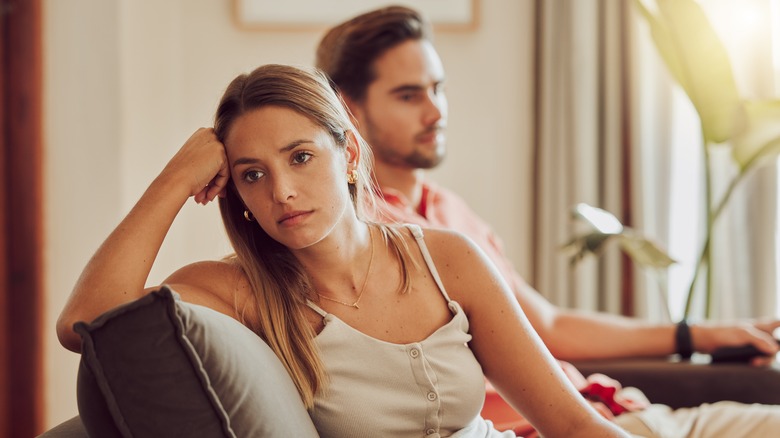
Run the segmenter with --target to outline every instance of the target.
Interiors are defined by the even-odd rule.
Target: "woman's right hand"
[[[189,196],[194,196],[195,201],[204,205],[212,201],[218,196],[224,196],[224,191],[228,183],[230,174],[227,162],[227,158],[224,146],[217,138],[213,128],[200,128],[191,136],[169,162],[162,173],[171,175],[189,185]]]
[[[71,329],[76,321],[91,321],[108,310],[138,298],[148,292],[146,286],[152,266],[170,228],[184,203],[190,196],[194,196],[197,203],[206,204],[224,192],[229,179],[229,171],[225,149],[211,128],[200,128],[192,135],[172,158],[122,221],[101,245],[85,267],[57,321],[57,331],[61,344],[73,351],[79,351],[81,343],[80,337]]]

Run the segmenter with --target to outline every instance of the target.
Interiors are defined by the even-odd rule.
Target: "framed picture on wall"
[[[419,10],[429,18],[437,30],[473,30],[477,24],[477,0],[401,0],[397,1],[375,0],[234,0],[234,16],[240,27],[248,29],[268,30],[325,28],[333,25],[358,14],[389,5],[404,5]]]

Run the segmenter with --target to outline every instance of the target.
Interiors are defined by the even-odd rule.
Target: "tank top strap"
[[[420,226],[415,224],[406,224],[406,227],[409,229],[416,240],[428,268],[432,275],[435,282],[439,288],[440,291],[448,303],[452,302],[446,291],[428,249],[426,244],[425,244],[423,232]]]
[[[307,306],[324,318],[327,316],[327,312],[326,312],[313,302],[311,300],[307,299],[306,298],[306,302]]]

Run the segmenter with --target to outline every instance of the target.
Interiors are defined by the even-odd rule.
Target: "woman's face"
[[[355,147],[338,148],[330,134],[303,115],[285,107],[267,106],[246,113],[234,121],[225,139],[225,143],[232,178],[240,196],[259,224],[271,237],[291,249],[305,248],[323,239],[346,217],[355,216],[348,190],[346,177],[356,153]]]

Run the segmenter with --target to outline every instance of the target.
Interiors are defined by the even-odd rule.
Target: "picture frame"
[[[474,30],[477,26],[478,0],[398,0],[394,1],[378,0],[233,0],[234,17],[239,27],[246,30],[306,30],[327,28],[359,14],[390,5],[402,5],[417,9],[429,19],[437,30]]]

